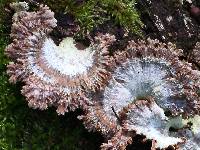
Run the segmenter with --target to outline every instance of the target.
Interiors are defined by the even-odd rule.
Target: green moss
[[[139,35],[141,34],[141,32],[140,30],[143,25],[141,21],[138,13],[135,8],[136,0],[102,0],[101,2],[103,7],[108,13],[110,15],[115,18],[116,23],[117,23],[126,28],[126,29],[131,31]]]
[[[63,12],[68,13],[74,15],[74,16],[79,23],[81,28],[80,34],[86,34],[89,30],[89,32],[96,27],[101,24],[108,20],[114,20],[115,24],[120,25],[125,28],[125,29],[137,34],[138,35],[142,35],[141,28],[143,25],[141,21],[138,13],[135,8],[135,5],[136,1],[134,0],[83,0],[83,2],[79,2],[74,0],[58,0],[55,5],[55,0],[44,0],[45,4],[49,5],[55,12]]]
[[[89,31],[90,31],[95,27],[96,27],[100,24],[101,24],[105,21],[109,19],[109,17],[102,15],[105,13],[104,10],[97,6],[99,2],[94,0],[90,0],[86,1],[81,4],[77,4],[72,1],[74,0],[71,0],[66,3],[65,13],[68,13],[73,15],[79,23],[80,25],[81,30],[80,33],[85,34]]]

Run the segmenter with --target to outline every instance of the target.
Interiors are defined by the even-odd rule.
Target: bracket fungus
[[[14,82],[20,81],[24,83],[22,93],[26,98],[30,107],[42,109],[46,109],[48,106],[53,105],[57,107],[58,114],[63,114],[69,110],[73,110],[79,107],[83,107],[87,101],[84,93],[90,91],[95,91],[104,87],[110,75],[109,68],[111,68],[113,60],[109,57],[107,48],[115,39],[115,37],[108,34],[104,35],[99,34],[89,47],[82,50],[78,50],[76,43],[73,38],[67,37],[57,46],[49,35],[55,26],[57,21],[54,17],[54,13],[46,6],[41,5],[37,12],[28,12],[23,9],[15,13],[13,17],[13,22],[11,32],[12,43],[5,50],[12,62],[6,67],[8,68],[7,72],[10,77],[10,82],[16,83]],[[15,3],[14,6],[21,5],[21,3]]]
[[[72,37],[67,37],[62,40],[58,46],[54,42],[51,38],[50,34],[57,24],[54,14],[47,6],[41,5],[37,12],[28,12],[28,5],[25,3],[14,3],[10,6],[16,10],[16,12],[13,17],[13,22],[11,32],[12,43],[6,49],[6,54],[13,61],[9,63],[7,72],[10,77],[10,82],[14,83],[18,81],[25,83],[21,92],[26,98],[30,107],[44,109],[52,105],[57,107],[57,114],[63,114],[69,110],[74,110],[79,107],[84,110],[84,115],[78,117],[83,121],[86,128],[91,131],[100,131],[106,138],[108,142],[102,144],[101,149],[126,149],[127,145],[132,143],[135,136],[139,134],[145,136],[144,143],[147,139],[152,141],[152,149],[165,149],[171,146],[175,148],[182,148],[183,150],[200,149],[199,140],[200,127],[199,110],[200,98],[198,93],[200,88],[200,72],[192,69],[189,63],[179,60],[179,56],[182,55],[182,50],[176,49],[174,45],[170,43],[166,44],[162,43],[157,40],[148,39],[147,41],[130,41],[125,50],[120,52],[115,52],[113,57],[109,55],[108,47],[115,41],[115,37],[108,34],[98,34],[94,40],[91,40],[90,46],[86,48],[80,49],[80,45]],[[172,133],[169,128],[175,128],[178,130]],[[174,123],[178,117],[181,124]],[[190,121],[192,123],[191,128],[187,128]]]
[[[94,103],[85,111],[85,115],[78,117],[83,120],[83,122],[87,129],[101,131],[104,136],[108,139],[108,143],[102,145],[102,149],[125,149],[127,144],[132,142],[130,138],[134,138],[135,134],[141,134],[153,141],[152,148],[159,148],[163,149],[172,146],[178,147],[180,144],[185,142],[183,137],[176,137],[170,136],[169,128],[170,129],[171,118],[182,116],[185,118],[194,116],[195,114],[199,114],[199,102],[200,98],[197,92],[200,87],[200,72],[191,68],[191,64],[179,60],[179,56],[182,55],[182,50],[176,49],[174,45],[170,43],[167,44],[161,43],[157,40],[148,39],[147,41],[130,41],[125,51],[115,53],[114,57],[116,62],[116,68],[112,73],[112,77],[109,81],[105,89],[99,93],[94,95],[90,100]]]

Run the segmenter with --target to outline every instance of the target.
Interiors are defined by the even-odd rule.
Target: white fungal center
[[[160,107],[168,109],[179,107],[177,108],[181,108],[185,106],[184,100],[178,100],[174,101],[172,98],[174,94],[173,90],[176,89],[177,92],[179,86],[175,87],[168,83],[166,79],[168,75],[173,72],[169,72],[166,62],[159,60],[148,59],[142,60],[138,59],[134,59],[127,62],[117,69],[113,75],[113,79],[109,83],[107,87],[104,92],[103,100],[103,106],[105,111],[115,118],[111,107],[112,105],[117,113],[124,107],[131,103],[135,100],[140,99],[144,99],[151,96],[156,100],[156,102]]]
[[[93,62],[93,57],[94,51],[92,51],[90,47],[85,49],[86,50],[78,50],[75,46],[73,38],[67,37],[69,38],[65,38],[57,47],[56,44],[50,39],[46,39],[43,46],[42,50],[43,56],[41,56],[45,59],[47,66],[54,69],[60,73],[65,75],[74,76],[78,74],[82,74],[86,73],[88,69],[92,66]]]
[[[136,130],[137,134],[141,134],[145,135],[148,139],[152,139],[156,140],[156,144],[155,147],[158,148],[162,148],[160,149],[166,148],[170,145],[174,145],[180,143],[178,142],[183,142],[181,138],[178,138],[171,136],[168,135],[168,126],[167,128],[168,119],[165,115],[163,109],[162,109],[157,105],[155,104],[156,103],[152,104],[150,108],[146,106],[139,107],[141,108],[140,109],[136,109],[128,114],[128,129],[131,130]]]

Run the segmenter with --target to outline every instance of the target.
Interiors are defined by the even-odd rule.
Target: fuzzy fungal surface
[[[74,110],[79,107],[83,107],[87,101],[84,95],[88,91],[95,91],[104,87],[106,82],[110,75],[109,68],[112,64],[112,59],[109,59],[107,48],[109,44],[115,40],[114,36],[110,36],[109,34],[97,36],[95,41],[87,48],[80,48],[80,44],[75,42],[73,38],[67,37],[57,46],[49,36],[57,22],[52,11],[46,6],[41,5],[37,12],[28,12],[25,3],[14,3],[11,5],[16,11],[13,17],[13,23],[11,33],[12,42],[5,50],[7,55],[11,58],[12,62],[7,66],[8,68],[7,72],[10,77],[10,82],[16,83],[17,81],[21,81],[25,84],[22,89],[22,93],[26,98],[30,107],[42,109],[45,109],[49,106],[56,105],[58,114],[63,114],[69,110]]]
[[[163,149],[173,146],[177,148],[184,145],[186,135],[178,136],[171,135],[170,131],[175,125],[172,120],[178,116],[186,117],[191,117],[199,113],[199,97],[198,92],[200,85],[200,72],[191,68],[191,64],[181,61],[177,58],[182,55],[182,51],[180,49],[176,49],[174,45],[170,43],[166,44],[161,43],[157,40],[148,39],[147,41],[130,41],[125,51],[121,52],[117,52],[114,56],[117,65],[108,84],[104,90],[96,96],[95,94],[91,100],[94,104],[86,110],[86,114],[80,117],[84,122],[85,126],[90,130],[96,130],[100,131],[110,140],[102,145],[102,149],[125,149],[128,144],[132,142],[131,138],[138,134],[146,136],[146,139],[152,139],[152,149],[158,148]],[[180,124],[177,128],[183,128]]]
[[[10,82],[14,83],[19,82],[23,82],[22,93],[26,98],[30,107],[42,109],[46,109],[50,106],[56,106],[58,114],[63,114],[68,111],[80,108],[84,109],[84,114],[78,117],[89,131],[99,131],[103,134],[107,141],[101,145],[101,149],[106,150],[123,150],[134,141],[138,134],[146,137],[139,142],[144,143],[148,140],[152,140],[151,149],[168,149],[166,148],[189,150],[199,150],[200,146],[199,142],[200,138],[200,119],[199,114],[200,99],[199,95],[200,83],[200,71],[192,69],[192,65],[178,58],[183,55],[182,50],[176,48],[172,43],[164,44],[157,40],[148,39],[145,41],[141,40],[129,41],[127,47],[122,51],[115,51],[112,57],[108,50],[115,40],[115,37],[109,34],[104,34],[99,33],[87,48],[70,37],[63,38],[59,45],[56,45],[50,34],[57,24],[54,14],[47,6],[41,5],[38,11],[28,12],[28,5],[24,2],[12,3],[11,6],[16,12],[13,17],[13,22],[11,32],[12,43],[8,45],[5,51],[11,61],[7,67],[7,72],[10,77]],[[164,29],[158,16],[155,16],[158,26],[160,27],[159,31],[163,31]],[[168,22],[172,19],[169,15]],[[198,49],[198,45],[194,49]]]

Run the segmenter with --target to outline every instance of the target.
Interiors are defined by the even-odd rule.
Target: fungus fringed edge
[[[200,90],[200,71],[192,69],[192,64],[179,60],[179,56],[183,56],[182,52],[183,53],[181,49],[176,49],[175,45],[171,43],[167,43],[167,44],[159,42],[159,40],[146,39],[148,40],[146,41],[141,40],[135,41],[129,41],[129,43],[125,51],[120,52],[116,52],[114,56],[117,64],[119,64],[119,66],[125,62],[131,59],[137,58],[141,59],[146,58],[154,60],[157,60],[166,61],[167,64],[175,73],[168,77],[166,77],[166,79],[170,84],[174,84],[181,83],[183,88],[181,95],[182,95],[186,96],[187,106],[182,114],[186,117],[189,116],[194,116],[195,114],[199,114],[200,104],[200,98],[198,94],[197,95],[199,88]],[[172,115],[177,115],[181,113],[179,111],[174,109],[172,112]],[[174,96],[180,97],[180,93],[177,92]]]
[[[155,149],[159,148],[162,149],[166,149],[169,147],[174,147],[174,148],[179,146],[179,144],[183,144],[185,141],[183,137],[174,137],[167,134],[169,134],[168,121],[171,121],[165,115],[163,110],[158,106],[152,98],[150,98],[146,100],[138,100],[134,103],[130,103],[127,107],[124,107],[122,111],[119,114],[120,117],[122,121],[122,125],[123,129],[127,133],[134,131],[136,136],[136,134],[140,135],[144,135],[146,138],[143,139],[143,142],[146,142],[148,140],[152,140],[152,145],[151,149]],[[131,137],[134,139],[134,136]]]
[[[132,143],[132,137],[124,134],[122,130],[118,131],[110,140],[109,139],[107,143],[103,143],[101,146],[101,150],[125,150],[127,146],[128,145]]]
[[[155,40],[148,39],[147,41],[138,40],[137,42],[133,41],[130,41],[127,47],[124,51],[114,53],[115,65],[112,73],[112,77],[109,82],[107,87],[104,90],[90,98],[93,105],[88,106],[87,110],[85,110],[85,114],[78,119],[82,119],[84,124],[89,131],[100,131],[108,141],[108,143],[104,143],[101,148],[110,149],[121,149],[125,149],[128,143],[132,143],[128,139],[132,138],[134,142],[135,134],[146,136],[143,142],[147,140],[152,140],[152,149],[158,149],[156,148],[167,149],[168,147],[172,147],[177,150],[180,144],[184,144],[185,140],[183,136],[175,137],[170,135],[168,126],[171,120],[168,119],[171,117],[182,116],[186,118],[199,114],[199,97],[197,93],[198,92],[200,80],[199,71],[192,69],[190,64],[179,59],[182,54],[182,50],[178,49],[171,43],[165,44]],[[163,73],[162,69],[167,73],[162,75],[159,77],[160,85],[167,84],[171,85],[164,88],[172,88],[174,93],[171,95],[164,95],[169,97],[173,96],[169,103],[159,104],[160,101],[157,101],[158,96],[156,98],[149,94],[150,99],[140,100],[142,99],[126,99],[128,96],[121,95],[129,93],[128,90],[121,93],[121,87],[131,90],[130,88],[137,87],[124,84],[124,82],[133,82],[133,80],[127,81],[129,76],[134,75],[131,73],[137,73],[137,75],[130,79],[139,80],[141,79],[136,77],[139,75],[137,71],[137,66],[128,67],[132,65],[141,63],[140,60],[145,61],[149,64],[153,62],[154,68],[158,67],[162,68],[152,74],[152,69],[146,68],[146,72],[151,71],[146,76],[154,77],[158,72]],[[171,112],[170,116],[166,116],[166,108],[161,106],[172,104],[176,106],[169,108]],[[186,99],[186,104],[182,108],[182,101],[176,103],[176,98],[181,98]],[[181,90],[177,90],[173,86],[178,84]],[[145,69],[145,66],[139,66],[139,71],[144,72],[140,69]],[[145,128],[150,125],[150,130],[146,132]],[[151,123],[144,124],[146,120],[150,121]],[[136,115],[133,117],[127,117],[131,114]],[[129,72],[125,70],[130,69],[134,69]],[[113,90],[112,87],[115,88],[119,87],[119,89]],[[124,97],[125,99],[118,99],[118,97]],[[116,103],[121,103],[117,107]],[[134,123],[130,123],[132,119]],[[119,140],[123,140],[122,144]],[[115,91],[115,94],[110,93]],[[157,118],[156,122],[153,121]],[[156,65],[160,63],[160,66]],[[136,86],[140,86],[137,83]],[[113,101],[108,103],[107,101]],[[146,112],[149,115],[145,115]],[[155,90],[160,90],[159,88]],[[112,106],[114,106],[112,111]]]
[[[132,144],[136,137],[136,135],[143,135],[147,138],[141,139],[140,143],[145,143],[149,140],[152,140],[152,150],[157,148],[166,149],[169,147],[177,147],[181,144],[185,142],[182,137],[177,137],[169,136],[167,130],[167,118],[164,114],[164,111],[158,106],[156,104],[152,98],[147,100],[139,100],[134,103],[130,103],[127,107],[123,107],[122,111],[118,113],[119,119],[119,123],[116,122],[110,119],[102,109],[100,105],[96,104],[96,106],[90,106],[87,110],[86,115],[79,116],[78,119],[82,120],[86,128],[90,131],[97,131],[101,132],[103,136],[107,139],[107,143],[103,143],[101,146],[101,150],[115,150],[117,149],[122,150],[126,150],[127,145]],[[153,133],[154,131],[157,135],[156,137]],[[143,122],[144,121],[144,124],[140,124]],[[155,122],[155,117],[157,119]],[[151,133],[147,133],[150,131]]]
[[[13,23],[10,36],[13,40],[11,44],[7,46],[5,52],[9,58],[13,61],[7,65],[7,73],[10,77],[9,81],[12,83],[16,83],[18,81],[22,81],[26,83],[26,84],[31,83],[23,87],[22,93],[26,94],[27,100],[30,106],[34,108],[46,109],[48,104],[52,105],[55,100],[56,102],[56,96],[53,91],[54,87],[50,85],[43,85],[37,77],[31,72],[27,69],[29,64],[27,54],[30,50],[30,55],[36,51],[41,47],[43,41],[43,37],[50,32],[51,32],[56,25],[56,20],[54,17],[54,13],[46,6],[41,5],[38,11],[36,12],[19,11],[14,14],[13,19]],[[17,3],[13,5],[21,5]],[[31,84],[34,83],[35,85]]]
[[[125,150],[127,145],[132,143],[132,138],[129,136],[124,134],[122,128],[115,122],[111,120],[107,117],[105,112],[102,111],[101,105],[97,104],[91,104],[94,106],[87,107],[86,111],[85,112],[86,115],[78,116],[78,119],[82,120],[85,127],[89,131],[98,131],[103,134],[103,136],[109,141],[106,143],[102,143],[101,148],[103,150],[109,150],[113,149],[114,150],[116,149]]]
[[[45,109],[53,105],[57,107],[57,114],[63,114],[68,111],[73,111],[77,108],[85,107],[89,102],[85,95],[89,93],[104,89],[111,75],[111,71],[115,62],[109,55],[108,48],[110,44],[115,41],[115,37],[109,34],[104,35],[99,33],[88,49],[80,50],[75,47],[74,40],[67,40],[68,48],[74,48],[67,50],[65,45],[57,46],[49,36],[57,22],[52,11],[46,6],[41,5],[37,12],[17,11],[13,17],[13,23],[10,36],[13,39],[11,44],[7,46],[5,52],[11,60],[7,67],[7,72],[10,77],[10,82],[15,83],[19,81],[25,84],[22,88],[22,94],[25,96],[29,106],[34,108]],[[61,65],[52,64],[51,61],[55,61],[56,58],[58,63],[62,65],[67,62],[67,65],[75,65],[71,68],[76,68],[77,70],[75,74],[70,74],[72,71],[66,67],[62,71],[63,67],[59,68]],[[80,64],[85,68],[85,72],[79,72],[79,66],[76,66],[79,58],[83,54],[84,56]],[[84,63],[89,59],[91,58],[90,65]],[[66,61],[63,59],[70,59]],[[78,60],[74,62],[74,60]]]
[[[13,61],[7,66],[8,70],[7,72],[10,77],[10,82],[15,83],[22,80],[28,76],[28,72],[23,68],[26,68],[28,64],[27,55],[28,52],[34,52],[41,48],[44,36],[53,30],[53,29],[56,25],[56,20],[54,17],[54,13],[46,6],[41,5],[38,12],[28,12],[24,11],[16,12],[13,17],[13,23],[12,25],[10,37],[13,39],[12,43],[8,45],[5,51],[6,55]]]
[[[108,82],[111,76],[111,72],[112,72],[114,65],[115,67],[115,62],[113,58],[109,55],[109,51],[108,49],[111,44],[116,40],[114,35],[106,34],[99,33],[95,38],[94,42],[91,43],[92,47],[96,52],[96,54],[94,54],[94,60],[93,65],[89,70],[89,71],[83,81],[87,85],[83,87],[91,92],[94,92],[99,91],[104,89]]]
[[[78,116],[78,119],[82,120],[85,127],[90,131],[100,131],[104,136],[105,134],[107,139],[107,137],[111,137],[116,133],[117,133],[120,128],[120,127],[117,123],[112,121],[108,118],[106,114],[101,107],[103,107],[97,103],[95,104],[90,104],[85,110],[85,115]]]

